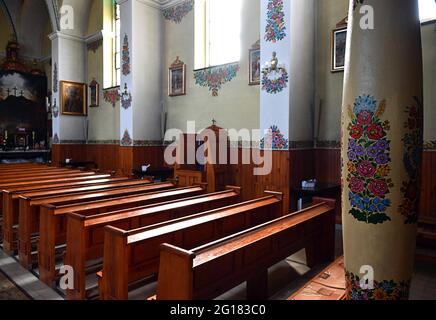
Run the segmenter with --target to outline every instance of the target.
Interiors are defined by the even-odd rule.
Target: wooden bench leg
[[[32,265],[32,260],[31,253],[32,249],[31,236],[31,219],[30,215],[31,213],[30,207],[24,205],[22,201],[20,201],[19,225],[18,236],[18,249],[19,261],[22,266],[27,269],[30,269]]]
[[[268,298],[268,270],[266,269],[259,273],[254,275],[247,280],[247,300],[267,300]]]
[[[54,215],[44,214],[40,214],[40,239],[38,245],[38,259],[40,276],[40,280],[49,286],[54,287],[56,279],[56,256],[55,252],[56,240],[56,218]]]

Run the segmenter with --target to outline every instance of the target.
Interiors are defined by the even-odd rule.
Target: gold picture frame
[[[175,61],[171,65],[169,69],[168,78],[168,96],[172,97],[186,95],[186,64],[177,57]]]
[[[87,84],[69,81],[60,81],[60,91],[61,113],[62,115],[79,116],[87,116]]]

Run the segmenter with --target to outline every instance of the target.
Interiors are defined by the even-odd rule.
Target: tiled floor
[[[320,266],[311,270],[305,265],[305,251],[302,250],[289,258],[285,261],[279,263],[269,269],[269,292],[272,300],[284,300],[320,271],[325,266]],[[63,298],[56,292],[42,283],[32,274],[20,266],[14,259],[7,256],[0,249],[0,269],[33,299],[41,299],[46,300],[55,299],[59,300]],[[415,266],[415,270],[412,282],[411,295],[411,299],[416,300],[436,300],[436,264],[430,262],[418,261]],[[7,279],[0,275],[0,299],[25,299],[28,298]],[[142,300],[154,295],[156,288],[156,283],[152,283],[130,293],[128,298]],[[218,298],[220,300],[236,300],[245,299],[245,284],[242,284],[223,295]],[[336,241],[336,256],[342,255],[342,233],[338,227]],[[427,255],[432,255],[436,258],[436,251],[418,249],[418,253],[424,253]]]

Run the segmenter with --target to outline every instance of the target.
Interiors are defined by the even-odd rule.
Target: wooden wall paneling
[[[341,183],[341,149],[315,149],[315,165],[316,177],[319,182],[328,183]]]
[[[420,217],[424,219],[431,219],[436,220],[436,152],[429,151],[425,151],[423,155],[422,178],[421,187],[420,210]]]
[[[143,164],[151,165],[152,168],[162,168],[167,166],[164,159],[165,146],[149,146],[145,147],[133,147],[133,169],[139,170]]]

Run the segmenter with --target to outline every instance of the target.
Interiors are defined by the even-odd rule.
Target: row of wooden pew
[[[240,188],[231,186],[220,192],[206,193],[207,186],[203,184],[180,187],[176,181],[153,183],[152,179],[138,180],[100,172],[58,168],[35,164],[0,165],[0,178],[3,250],[12,255],[17,253],[19,262],[39,275],[41,281],[55,288],[61,276],[59,269],[63,265],[72,267],[74,283],[65,292],[68,299],[88,299],[97,291],[101,299],[129,299],[129,288],[145,279],[154,278],[158,280],[156,299],[212,299],[243,282],[247,281],[247,295],[249,299],[267,298],[267,271],[269,267],[302,249],[306,249],[308,265],[312,266],[334,258],[335,201],[320,199],[314,206],[297,213],[283,216],[282,193],[266,192],[263,197],[241,203]],[[98,278],[98,287],[92,286],[88,280],[91,274]]]

